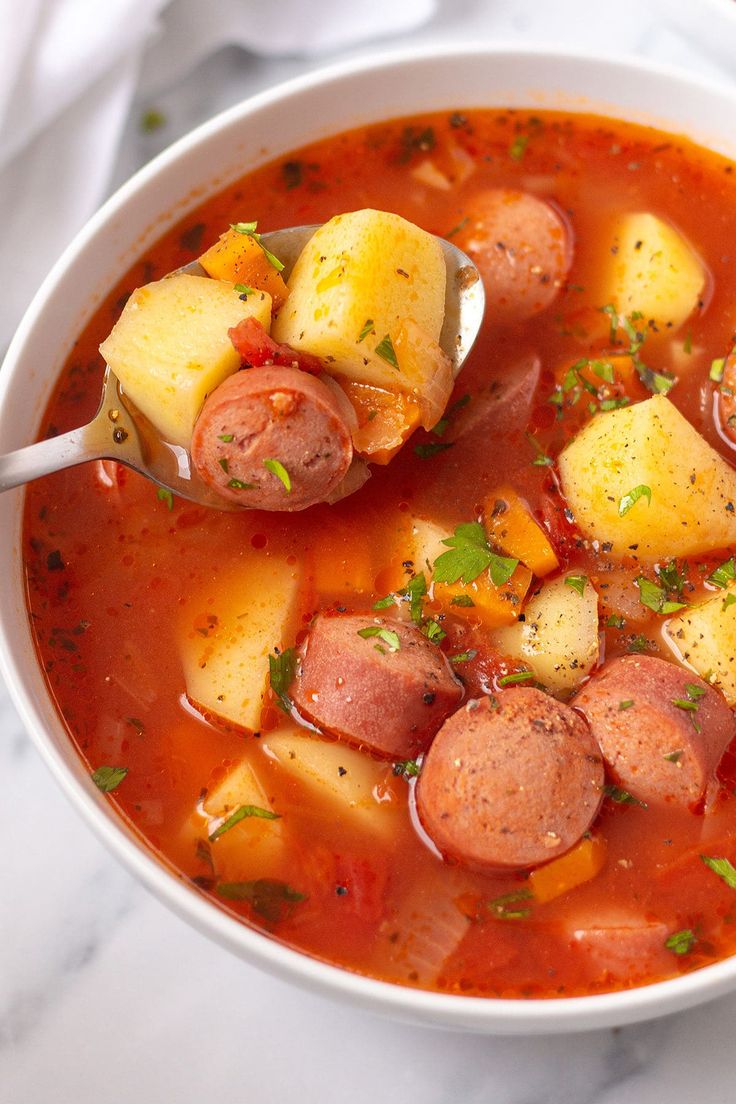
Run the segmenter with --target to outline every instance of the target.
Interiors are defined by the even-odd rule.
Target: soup
[[[674,475],[660,465],[609,494],[615,541],[602,535],[592,458],[610,455],[612,423],[616,441],[649,441],[641,410],[659,409],[665,441],[682,441],[681,414],[701,445],[730,459],[730,354],[736,328],[736,276],[724,245],[736,232],[736,193],[731,164],[678,138],[589,116],[472,110],[395,120],[333,137],[252,172],[189,215],[128,272],[79,337],[46,416],[47,436],[80,424],[94,413],[104,367],[98,351],[133,290],[196,258],[228,224],[257,219],[260,230],[326,221],[337,213],[369,207],[394,212],[467,250],[487,277],[487,321],[439,424],[417,433],[352,496],[297,513],[220,513],[177,500],[117,464],[103,462],[51,476],[28,489],[24,537],[29,613],[41,663],[62,719],[93,777],[161,860],[220,907],[303,952],[372,977],[452,993],[519,998],[599,993],[674,976],[733,953],[735,945],[736,765],[729,750],[730,664],[724,650],[702,657],[706,606],[727,618],[734,576],[729,508],[714,482],[705,505],[698,499],[689,532],[720,508],[700,545],[671,537],[671,552],[660,553],[658,540],[670,539],[672,500],[657,514],[661,483],[700,487],[691,449],[670,449]],[[293,692],[294,654],[323,624],[345,623],[372,628],[365,643],[392,653],[411,630],[441,651],[460,689],[441,738],[463,717],[506,712],[518,700],[539,731],[570,715],[603,748],[588,782],[596,789],[572,838],[553,838],[543,860],[514,852],[458,854],[457,839],[443,831],[448,790],[430,765],[436,745],[368,751],[365,740],[331,739],[303,694]],[[254,649],[265,700],[246,724],[227,719],[227,703],[201,689],[217,669],[225,683],[238,646]],[[489,237],[500,196],[509,205],[539,200],[560,232],[537,267],[533,241]],[[466,547],[516,565],[503,581],[432,581],[438,558]],[[634,733],[671,732],[673,744],[651,752],[670,772],[661,786],[646,768],[645,796],[616,741],[634,717]],[[651,312],[620,298],[622,286],[643,287],[636,257],[644,247],[656,295]],[[531,808],[549,782],[510,753],[505,760],[532,780],[513,808]],[[638,519],[643,537],[620,550],[627,524]],[[524,556],[507,548],[515,522],[526,542]]]

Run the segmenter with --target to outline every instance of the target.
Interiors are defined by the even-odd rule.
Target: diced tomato
[[[319,357],[293,349],[291,346],[274,341],[258,321],[252,317],[244,318],[237,326],[228,329],[228,335],[244,366],[258,367],[273,364],[283,366],[295,367],[312,374],[319,375],[324,371],[324,364]]]
[[[570,559],[582,538],[569,508],[556,488],[547,488],[542,496],[541,507],[543,523],[558,559],[564,564]]]

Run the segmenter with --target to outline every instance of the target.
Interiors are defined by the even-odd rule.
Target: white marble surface
[[[735,995],[691,1012],[631,1028],[552,1038],[487,1039],[395,1025],[296,990],[245,965],[200,937],[144,891],[105,851],[68,805],[24,734],[5,687],[0,687],[0,1104],[114,1104],[217,1100],[329,1102],[336,1101],[439,1104],[661,1104],[725,1104],[736,1097]],[[498,37],[586,44],[600,51],[644,52],[723,79],[727,74],[698,49],[695,37],[683,38],[663,24],[664,0],[543,0],[446,0],[432,24],[400,41],[428,41]],[[116,183],[186,129],[245,95],[308,67],[297,58],[263,60],[233,48],[221,52],[153,103],[136,102],[116,167]],[[142,109],[154,106],[165,112],[167,124],[154,134],[142,135],[137,125]]]

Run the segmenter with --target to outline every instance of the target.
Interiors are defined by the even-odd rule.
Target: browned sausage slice
[[[604,777],[602,759],[585,723],[573,710],[534,688],[513,688],[492,699],[470,700],[442,726],[427,754],[416,790],[417,809],[422,825],[440,852],[480,871],[537,866],[564,853],[578,841],[591,824],[601,803]]]
[[[194,428],[191,447],[192,460],[201,478],[225,498],[248,507],[274,511],[299,511],[326,499],[344,477],[352,460],[352,436],[336,396],[321,380],[298,369],[284,366],[268,366],[236,372],[215,389],[205,402]]]
[[[632,795],[647,803],[674,803],[687,808],[701,802],[714,778],[714,772],[726,748],[736,733],[733,715],[720,694],[695,675],[670,662],[651,656],[628,655],[609,661],[579,692],[573,703],[587,719],[613,776]]]
[[[548,203],[529,193],[510,189],[491,189],[476,196],[469,204],[468,221],[455,240],[477,265],[483,277],[488,297],[488,314],[492,319],[506,323],[528,319],[551,305],[564,281],[571,263],[571,236],[560,214]]]
[[[447,715],[459,704],[463,691],[442,652],[415,625],[361,614],[321,614],[316,617],[301,650],[296,677],[289,692],[299,712],[322,729],[396,760],[411,758],[424,750]]]

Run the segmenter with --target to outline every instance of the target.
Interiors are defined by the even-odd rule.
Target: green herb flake
[[[215,829],[208,835],[209,841],[214,842],[244,819],[253,817],[271,820],[279,819],[280,815],[268,809],[253,805],[241,805]]]
[[[282,463],[278,459],[268,458],[263,460],[263,466],[280,480],[284,486],[287,493],[290,493],[292,488],[290,475]]]
[[[736,594],[730,593],[723,599],[722,606],[722,612],[724,612],[732,605],[736,602]]]
[[[612,784],[603,785],[603,793],[613,801],[618,804],[623,804],[636,805],[642,808],[647,808],[646,803],[635,797],[630,792]]]
[[[525,436],[537,454],[531,463],[535,466],[552,466],[554,463],[553,459],[547,454],[537,440],[532,434],[527,432]]]
[[[399,593],[403,597],[408,599],[410,603],[410,614],[413,622],[418,625],[421,625],[423,620],[423,600],[427,593],[427,585],[424,573],[417,573]]]
[[[683,352],[687,355],[692,355],[692,334],[691,330],[688,330],[686,337],[683,343]]]
[[[218,458],[218,463],[221,467],[224,473],[229,475],[229,462],[227,457]]]
[[[681,758],[684,753],[684,749],[677,749],[673,751],[664,755],[663,758],[667,761],[675,764],[679,762]]]
[[[736,889],[736,869],[727,858],[719,857],[719,858],[702,855],[700,857],[704,864],[723,880],[728,887],[732,889]]]
[[[173,510],[174,502],[174,497],[172,491],[163,487],[159,487],[157,490],[157,501],[164,501],[167,507],[171,512]]]
[[[619,629],[620,630],[624,628],[626,623],[625,619],[619,615],[611,614],[605,622],[606,627]]]
[[[255,240],[262,250],[267,260],[277,272],[281,272],[284,268],[284,264],[271,252],[262,243],[261,235],[256,232],[257,222],[242,222],[231,224],[231,228],[236,232],[252,238]]]
[[[472,661],[477,655],[477,650],[471,649],[466,651],[449,656],[450,663],[463,663]]]
[[[399,650],[401,646],[399,636],[394,630],[390,630],[378,625],[372,625],[356,631],[358,635],[365,639],[376,637],[383,641],[393,653]]]
[[[359,344],[374,330],[374,319],[367,319],[364,324],[358,337],[356,343]]]
[[[296,667],[296,652],[294,648],[287,648],[283,652],[269,655],[269,674],[270,686],[282,711],[290,716],[293,704],[288,696],[288,690],[293,680]]]
[[[449,423],[454,417],[458,411],[465,407],[471,400],[470,394],[465,394],[448,408],[443,418],[438,421],[432,429],[432,433],[440,437],[444,435]]]
[[[588,577],[584,575],[570,575],[565,578],[564,585],[568,586],[577,592],[582,598],[588,581]]]
[[[733,556],[731,558],[720,565],[709,575],[706,581],[711,584],[722,589],[727,589],[730,583],[736,580],[736,563]]]
[[[711,381],[720,383],[723,378],[725,368],[726,358],[717,358],[712,361],[709,372],[709,377]]]
[[[686,955],[691,951],[696,941],[696,937],[694,933],[691,929],[684,929],[670,935],[666,940],[664,944],[665,948],[671,951],[677,955]]]
[[[470,608],[475,606],[475,603],[469,595],[462,594],[456,596],[451,599],[451,605]]]
[[[375,354],[391,365],[394,369],[399,370],[399,366],[393,344],[389,335],[387,333],[375,347]]]
[[[91,774],[91,778],[94,783],[102,792],[109,793],[116,789],[128,774],[129,768],[125,767],[105,766],[101,766]]]
[[[126,718],[126,723],[134,729],[139,736],[143,736],[145,732],[145,727],[143,722],[137,717],[130,716]]]
[[[593,371],[599,378],[612,385],[615,381],[615,371],[613,365],[609,361],[593,360],[590,364]]]
[[[244,882],[218,883],[215,891],[222,897],[229,900],[248,902],[256,914],[271,922],[276,923],[285,919],[292,915],[296,905],[300,902],[307,900],[307,895],[296,890],[284,882],[271,879],[259,879],[254,881]]]
[[[394,762],[392,770],[394,775],[399,777],[403,777],[408,780],[419,776],[421,772],[421,767],[416,759],[410,759],[403,761],[398,761]]]
[[[234,439],[234,434],[224,434],[218,436],[218,440],[219,440],[225,443],[231,443]]]
[[[644,576],[638,576],[634,581],[640,592],[640,603],[657,614],[668,615],[686,607],[685,603],[666,600],[666,591]]]
[[[648,390],[654,394],[667,394],[677,382],[676,378],[670,374],[656,371],[637,360],[635,366],[638,374],[641,381]]]
[[[247,299],[248,296],[255,294],[255,289],[252,287],[244,284],[236,283],[234,286],[235,291],[239,293],[241,298]],[[232,440],[232,435],[230,435],[230,440]],[[225,438],[220,437],[221,440]]]
[[[453,447],[453,444],[448,442],[429,442],[414,446],[414,451],[417,456],[422,459],[430,458]]]
[[[619,701],[618,711],[623,711],[627,710],[631,708],[635,705],[635,700],[631,699]]]
[[[391,593],[380,599],[375,602],[372,607],[373,610],[380,610],[389,608],[395,605],[395,596]]]
[[[513,161],[521,161],[525,155],[529,140],[529,136],[525,135],[517,135],[509,148],[509,155]]]
[[[504,676],[498,680],[498,687],[504,687],[536,679],[533,671],[519,671]]]
[[[252,489],[256,488],[256,484],[244,482],[236,478],[231,478],[226,485],[229,488],[239,490]]]
[[[448,551],[441,554],[434,562],[434,580],[439,583],[454,583],[461,579],[465,585],[480,576],[490,565],[491,554],[484,528],[477,522],[472,522],[457,526],[453,536],[445,539],[441,542],[448,546]]]
[[[486,903],[486,907],[495,918],[505,920],[522,919],[528,917],[532,911],[528,908],[515,909],[508,907],[520,902],[532,900],[533,896],[530,890],[523,889],[508,893],[498,897],[491,901]]]
[[[446,633],[437,622],[433,620],[430,620],[423,626],[422,630],[430,642],[438,644],[446,637]]]
[[[619,503],[618,510],[619,517],[625,516],[642,497],[646,498],[649,506],[651,504],[652,492],[650,487],[642,484],[635,487],[621,498]]]

